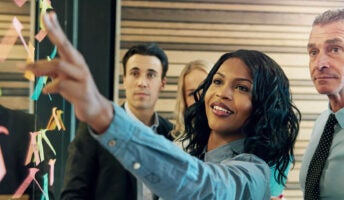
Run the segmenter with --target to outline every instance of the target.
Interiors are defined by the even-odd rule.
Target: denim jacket
[[[163,137],[153,133],[151,129],[138,122],[131,120],[119,106],[113,104],[115,111],[114,117],[108,129],[102,135],[96,135],[90,130],[91,135],[106,149],[121,162],[124,167],[141,180],[156,194],[165,200],[202,199],[217,199],[222,200],[241,199],[252,199],[256,200],[265,199],[270,199],[269,181],[270,171],[269,167],[263,160],[252,154],[240,154],[233,157],[224,158],[220,163],[204,162],[186,153],[174,144]]]

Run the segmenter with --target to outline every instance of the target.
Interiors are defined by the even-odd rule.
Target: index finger
[[[78,64],[78,60],[79,62],[81,56],[78,52],[72,45],[69,41],[64,32],[60,26],[55,12],[51,11],[43,15],[43,20],[48,36],[50,40],[57,48],[61,59],[64,59],[75,64]]]

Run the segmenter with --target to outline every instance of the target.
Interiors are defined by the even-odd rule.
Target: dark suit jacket
[[[123,168],[119,161],[100,145],[88,132],[86,124],[81,124],[78,128],[77,135],[70,145],[68,150],[69,154],[67,160],[64,179],[64,186],[61,193],[61,200],[72,199],[82,199],[123,200],[136,200],[137,196],[137,190],[136,179],[130,172]],[[172,138],[168,136],[173,126],[169,121],[159,116],[159,125],[157,132],[171,140]]]
[[[49,172],[49,168],[48,161],[49,156],[45,155],[45,161],[41,162],[39,166],[34,166],[33,162],[25,167],[25,161],[30,140],[29,132],[36,131],[35,126],[35,119],[33,115],[21,111],[13,110],[9,109],[0,105],[0,126],[3,126],[7,128],[9,132],[9,136],[2,133],[0,135],[0,144],[2,151],[7,172],[3,179],[0,183],[0,194],[14,194],[16,190],[28,175],[28,168],[34,167],[39,168],[40,171],[36,173],[35,179],[40,183],[42,187],[42,177],[44,174]],[[30,195],[30,199],[41,199],[42,192],[38,189],[37,185],[33,181],[24,193]],[[53,199],[52,193],[50,193],[50,199]]]

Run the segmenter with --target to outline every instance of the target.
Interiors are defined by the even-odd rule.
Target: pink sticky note
[[[40,189],[46,200],[49,200],[49,198],[47,194],[42,188],[38,181],[36,180],[34,175],[33,174],[33,179],[37,185],[39,189]]]
[[[32,181],[34,179],[35,175],[39,170],[40,169],[35,168],[31,168],[29,169],[29,173],[28,175],[22,183],[17,189],[15,193],[12,197],[12,199],[20,198],[22,196],[24,192]]]
[[[2,133],[6,135],[9,135],[9,132],[7,128],[3,126],[0,126],[0,135]]]
[[[18,34],[22,32],[21,31],[23,28],[23,26],[19,20],[15,17],[14,17],[12,21],[12,23]]]
[[[16,41],[18,37],[18,35],[16,31],[12,25],[10,29],[8,29],[8,30],[4,36],[1,40],[0,45],[0,62],[4,62],[7,58],[9,53]]]
[[[27,154],[25,164],[26,165],[30,163],[32,156],[33,155],[34,155],[34,159],[37,166],[40,162],[40,159],[37,146],[36,140],[37,136],[40,133],[38,132],[30,132],[30,144],[28,148],[29,148]]]
[[[14,0],[14,1],[18,7],[22,7],[25,3],[27,0]]]
[[[49,185],[52,186],[54,182],[54,167],[56,160],[57,159],[51,159],[49,160],[50,170],[50,175],[49,173],[50,177]]]
[[[21,31],[23,28],[23,26],[19,20],[15,17],[14,17],[12,21],[12,23],[14,27],[17,32],[20,39],[29,56],[27,57],[33,58],[34,56],[32,55],[30,50],[25,41],[23,36],[22,35]]]
[[[4,177],[6,173],[7,173],[5,164],[1,148],[1,145],[0,148],[0,183],[1,181]]]
[[[35,36],[35,39],[40,42],[46,37],[47,33],[47,32],[41,29]]]

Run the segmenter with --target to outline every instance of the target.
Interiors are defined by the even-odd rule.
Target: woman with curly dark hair
[[[43,88],[43,93],[59,93],[74,105],[76,116],[82,121],[88,124],[90,134],[120,162],[124,167],[141,180],[156,194],[165,200],[204,199],[228,200],[233,199],[270,199],[269,181],[270,177],[270,166],[275,166],[277,170],[277,179],[282,181],[284,171],[293,157],[293,148],[299,127],[299,119],[300,113],[292,103],[288,80],[280,66],[263,53],[247,50],[241,50],[223,55],[215,65],[205,81],[198,90],[196,105],[191,107],[186,117],[188,137],[190,141],[188,149],[193,156],[185,152],[168,140],[163,137],[153,133],[151,129],[129,117],[123,109],[103,96],[97,88],[83,56],[70,44],[58,23],[55,12],[51,12],[42,17],[51,42],[58,47],[60,57],[49,62],[44,60],[26,65],[26,69],[32,71],[36,76],[47,75],[54,79]]]
[[[246,153],[253,154],[264,160],[272,169],[271,183],[278,186],[271,185],[269,188],[277,190],[270,193],[274,196],[279,196],[282,192],[291,162],[294,163],[294,159],[293,148],[298,134],[299,126],[299,122],[301,115],[298,109],[293,105],[289,87],[289,82],[280,66],[273,60],[266,55],[260,52],[251,50],[240,50],[233,52],[224,54],[217,62],[212,69],[204,82],[195,92],[196,103],[188,109],[185,115],[186,133],[184,140],[190,141],[186,149],[191,154],[203,160],[207,161],[207,152],[211,152],[214,157],[229,153],[231,158],[242,153]],[[232,70],[235,70],[244,74],[227,79],[233,75]],[[216,162],[220,163],[221,159]],[[232,143],[235,143],[234,148]]]

